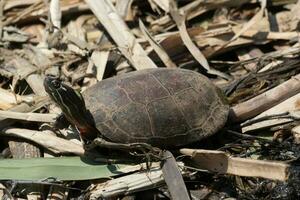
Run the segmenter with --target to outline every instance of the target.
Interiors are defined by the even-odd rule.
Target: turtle
[[[82,94],[65,84],[58,78],[51,76],[45,76],[44,85],[46,91],[54,102],[61,108],[63,114],[70,123],[76,126],[80,133],[81,137],[86,141],[98,140],[105,144],[112,144],[117,148],[123,146],[120,144],[148,144],[155,147],[167,149],[168,148],[175,148],[190,144],[212,135],[220,130],[226,123],[229,111],[229,106],[221,90],[217,87],[205,76],[195,71],[184,69],[178,69],[159,68],[155,69],[148,69],[131,72],[105,79],[86,89]]]

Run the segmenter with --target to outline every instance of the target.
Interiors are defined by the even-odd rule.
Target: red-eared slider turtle
[[[208,78],[196,72],[180,69],[165,69],[162,68],[137,71],[106,79],[85,90],[81,95],[70,87],[62,83],[56,78],[49,76],[45,78],[44,85],[47,92],[50,96],[61,108],[65,116],[72,124],[76,125],[81,134],[81,137],[87,140],[92,140],[97,137],[109,142],[126,144],[131,143],[145,143],[164,148],[182,146],[202,139],[215,133],[225,125],[229,110],[229,106],[225,102],[221,93]]]

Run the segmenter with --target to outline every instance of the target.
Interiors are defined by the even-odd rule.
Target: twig
[[[49,131],[37,131],[25,129],[13,128],[7,128],[0,131],[0,135],[5,136],[12,136],[26,139],[36,143],[53,152],[57,154],[73,154],[81,156],[84,155],[84,150],[82,146],[78,144],[76,144],[72,142],[58,137],[53,133]]]
[[[187,13],[187,19],[189,20],[200,15],[212,10],[222,7],[231,7],[235,6],[238,7],[248,2],[250,2],[250,0],[238,0],[240,1],[224,0],[219,1],[211,0],[205,0],[207,1],[201,0],[196,0],[180,8],[179,10],[180,14],[182,12]],[[166,15],[156,20],[151,23],[151,29],[159,29],[159,28],[167,30],[174,27],[174,25],[170,16]]]
[[[60,1],[58,0],[51,0],[50,5],[50,15],[52,24],[59,29],[60,29],[61,25],[61,19],[62,15],[60,7]],[[54,32],[59,31],[56,29],[54,29]]]
[[[139,26],[143,34],[149,43],[153,48],[154,50],[163,62],[167,68],[177,68],[176,64],[174,63],[166,52],[161,45],[156,42],[150,34],[141,20],[139,20]]]
[[[240,176],[255,177],[260,177],[275,180],[279,180],[284,181],[288,179],[289,173],[288,168],[289,170],[290,165],[283,162],[273,161],[253,160],[255,159],[242,158],[232,157],[221,151],[208,150],[190,149],[181,149],[180,152],[185,155],[189,155],[193,161],[195,165],[201,169],[206,169],[211,171],[224,174],[226,173]]]
[[[136,39],[121,17],[117,14],[115,9],[110,0],[85,0],[95,15],[102,24],[118,46],[120,51],[137,70],[149,68],[157,68],[153,61],[149,58],[144,50],[141,46],[136,40]]]
[[[165,184],[164,181],[162,174],[162,170],[160,168],[154,167],[156,168],[151,168],[147,170],[142,171],[122,177],[118,178],[108,181],[103,184],[99,184],[96,188],[91,191],[91,195],[89,199],[94,200],[101,198],[105,198],[104,199],[112,197],[115,197],[124,194],[126,195],[137,192],[151,189],[159,187]]]
[[[228,80],[230,79],[230,76],[226,74],[211,68],[208,63],[207,59],[205,57],[199,49],[193,42],[190,37],[187,31],[185,23],[185,14],[183,13],[179,13],[179,9],[177,7],[175,0],[170,0],[170,13],[176,24],[179,30],[179,33],[183,42],[195,59],[206,69],[209,74],[213,74],[221,77]]]
[[[91,56],[91,60],[94,64],[95,65],[97,70],[96,75],[97,80],[100,81],[103,79],[104,74],[105,70],[109,55],[109,51],[104,51],[105,50],[101,51],[94,51]]]
[[[233,36],[230,40],[220,47],[221,50],[223,48],[238,38],[243,34],[256,23],[258,23],[263,17],[263,15],[265,11],[267,2],[266,0],[262,0],[261,3],[261,8],[257,14],[251,18],[251,20],[246,23],[240,31]]]
[[[43,96],[45,97],[39,97],[34,100],[35,103],[32,105],[30,105],[26,103],[20,103],[19,105],[12,107],[14,108],[9,109],[10,111],[21,112],[32,112],[37,109],[47,104],[50,100],[48,96]],[[10,119],[7,119],[5,116],[4,118],[0,118],[0,130],[11,125],[13,122],[14,124],[14,120]]]
[[[278,104],[263,112],[254,118],[250,119],[245,122],[241,124],[242,130],[242,132],[254,131],[254,130],[270,128],[276,126],[290,123],[294,121],[299,121],[299,110],[297,102],[298,102],[300,97],[300,93],[297,94]]]
[[[54,114],[50,114],[32,113],[25,113],[10,111],[1,111],[0,109],[0,118],[4,118],[15,119],[28,121],[39,122],[46,122],[51,123],[55,122],[56,119],[58,115]]]
[[[229,121],[234,122],[239,121],[243,121],[247,119],[251,118],[281,102],[290,97],[293,96],[299,92],[300,92],[300,74],[298,74],[287,81],[274,88],[263,93],[245,102],[239,104],[231,108],[229,116]]]

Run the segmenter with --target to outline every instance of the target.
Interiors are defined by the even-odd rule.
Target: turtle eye
[[[54,80],[51,82],[53,86],[57,89],[60,88],[61,84],[60,85],[60,81],[56,80]]]

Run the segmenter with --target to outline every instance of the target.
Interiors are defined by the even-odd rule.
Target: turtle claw
[[[135,155],[149,155],[156,158],[160,160],[161,159],[162,151],[162,150],[156,147],[151,146],[150,144],[144,143],[131,143],[133,144],[129,144],[131,149],[134,150],[139,150],[143,152],[142,154],[139,154],[135,152]]]
[[[104,139],[101,138],[98,138],[94,139],[94,140],[90,142],[86,142],[85,140],[84,145],[84,149],[88,151],[93,149],[99,146],[100,147],[105,147],[107,146],[106,142],[107,143]]]
[[[132,155],[141,156],[150,156],[155,158],[161,160],[162,156],[162,150],[156,147],[151,146],[150,144],[144,143],[131,143],[127,144],[110,142],[102,138],[96,138],[92,142],[84,144],[84,149],[88,151],[93,149],[96,147],[121,150],[131,152]],[[143,153],[138,153],[137,151],[141,151]]]

